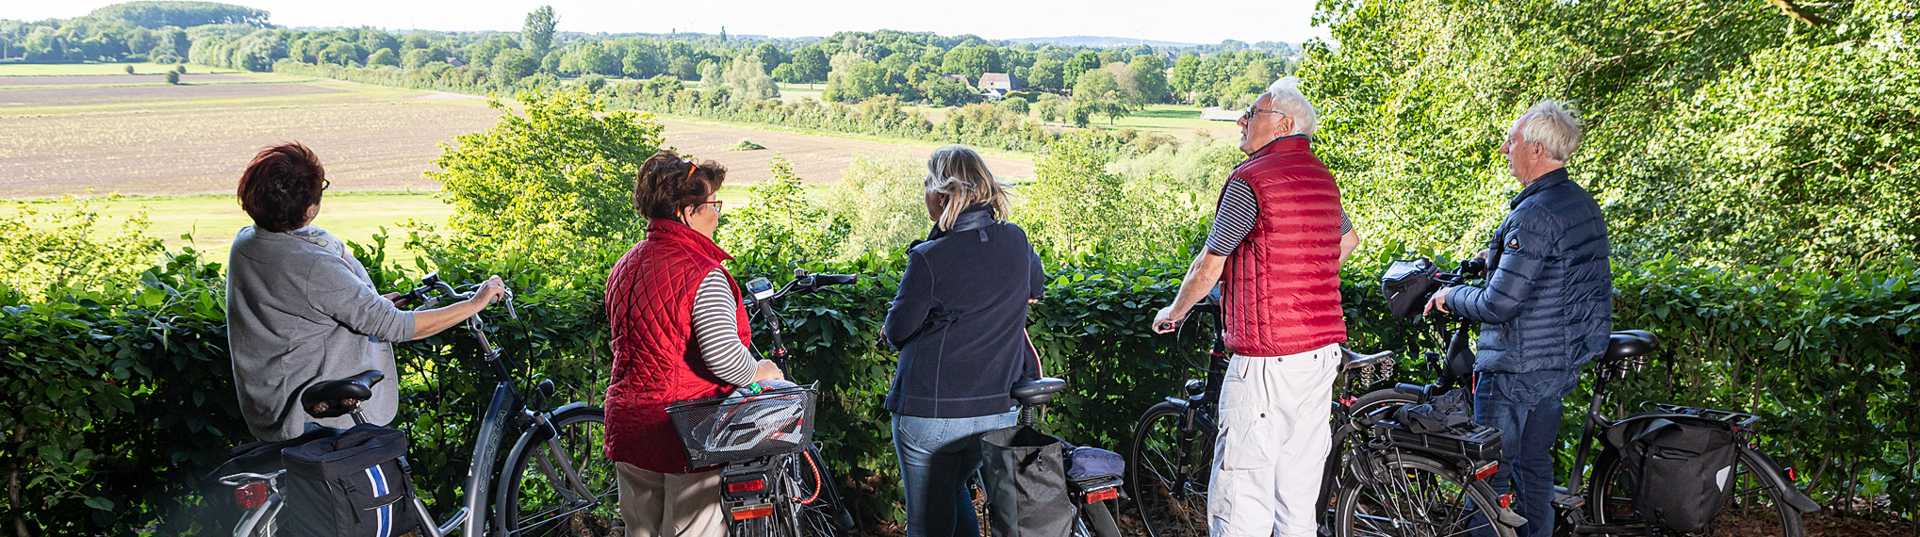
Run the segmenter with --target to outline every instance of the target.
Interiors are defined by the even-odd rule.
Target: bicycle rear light
[[[1091,491],[1086,494],[1084,503],[1089,505],[1118,498],[1119,494],[1116,487],[1109,487]]]
[[[771,516],[774,512],[773,504],[767,503],[740,507],[731,510],[731,517],[733,521],[742,521],[763,518]]]
[[[234,501],[242,510],[251,510],[259,508],[266,503],[269,496],[269,490],[265,481],[254,481],[235,487],[234,492]]]
[[[1784,471],[1784,475],[1789,482],[1793,482],[1797,481],[1797,473],[1793,467],[1787,467]]]
[[[1496,462],[1489,462],[1475,471],[1473,475],[1476,481],[1482,481],[1493,477],[1499,469],[1499,464]]]
[[[1511,508],[1514,497],[1513,493],[1507,493],[1499,496],[1498,499],[1498,503],[1501,508]]]
[[[766,483],[765,479],[758,479],[754,479],[732,482],[727,484],[726,489],[728,493],[758,492],[766,490]]]

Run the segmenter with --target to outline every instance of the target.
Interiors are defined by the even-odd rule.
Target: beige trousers
[[[1330,445],[1331,386],[1341,362],[1340,346],[1336,344],[1301,353],[1278,357],[1233,356],[1220,392],[1219,427],[1208,497],[1211,537],[1315,537],[1317,533],[1316,514],[1325,506],[1316,506],[1323,467]]]
[[[627,537],[725,537],[727,530],[721,496],[721,479],[718,471],[683,474],[664,474],[641,469],[626,463],[616,463],[618,477],[619,511],[625,525]]]

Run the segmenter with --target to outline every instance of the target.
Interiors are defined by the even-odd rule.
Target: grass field
[[[1137,130],[1163,133],[1185,139],[1196,138],[1198,133],[1203,133],[1215,139],[1237,139],[1238,127],[1232,122],[1202,120],[1200,109],[1190,105],[1156,104],[1132,115],[1121,118],[1109,127],[1103,118],[1096,117],[1091,126],[1098,128],[1129,128]]]
[[[172,64],[136,63],[43,64],[5,63],[0,65],[0,77],[9,76],[51,76],[74,75],[124,75],[126,66],[131,65],[138,74],[161,74],[176,67]],[[234,73],[240,71],[194,64],[187,64],[188,74]]]

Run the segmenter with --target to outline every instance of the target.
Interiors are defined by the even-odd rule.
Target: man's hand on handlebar
[[[1441,288],[1427,300],[1427,309],[1421,311],[1421,315],[1432,315],[1437,308],[1442,313],[1453,313],[1450,309],[1446,309],[1446,295],[1453,292],[1453,288]]]
[[[1178,317],[1174,317],[1174,311],[1175,305],[1171,304],[1157,311],[1152,327],[1155,333],[1162,334],[1170,333],[1176,330],[1180,323],[1184,321],[1184,315]]]

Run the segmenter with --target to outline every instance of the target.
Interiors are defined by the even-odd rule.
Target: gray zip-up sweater
[[[363,265],[346,252],[344,244],[324,230],[310,226],[284,233],[269,232],[249,226],[240,230],[232,244],[228,267],[227,332],[240,408],[253,435],[263,440],[275,441],[297,437],[311,421],[330,427],[346,428],[353,424],[348,416],[316,421],[299,408],[298,395],[312,383],[351,376],[372,368],[384,371],[387,379],[375,387],[372,399],[361,404],[363,416],[371,423],[386,425],[394,418],[398,405],[398,376],[391,342],[409,340],[415,330],[414,314],[398,309],[375,289]]]

